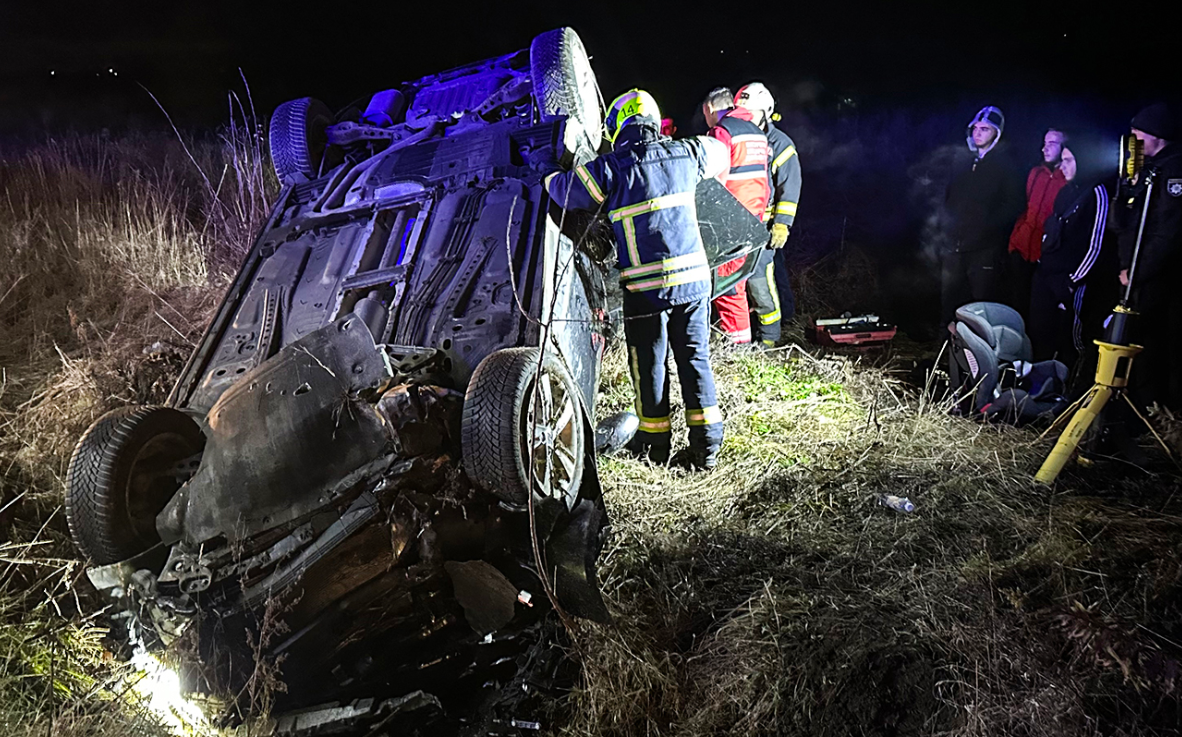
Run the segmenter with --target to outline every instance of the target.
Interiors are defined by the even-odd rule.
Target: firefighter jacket
[[[1009,252],[1018,252],[1025,261],[1034,262],[1039,260],[1045,222],[1055,208],[1056,197],[1067,181],[1059,168],[1040,164],[1032,169],[1027,177],[1026,188],[1026,209],[1015,225],[1009,240]]]
[[[727,145],[730,151],[730,168],[720,179],[730,192],[753,214],[763,220],[771,193],[768,175],[770,151],[767,135],[752,120],[752,114],[746,108],[738,107],[724,112],[717,125],[709,130],[709,135]]]
[[[568,172],[553,172],[544,179],[547,191],[555,203],[567,209],[602,210],[610,218],[616,239],[624,312],[628,315],[645,315],[710,296],[711,274],[698,226],[694,191],[701,180],[725,172],[729,161],[726,148],[704,135],[675,141],[659,136],[657,129],[635,124],[623,127],[615,144],[616,149]]]
[[[1145,170],[1154,172],[1154,184],[1148,211],[1145,218],[1144,232],[1134,275],[1135,289],[1148,288],[1156,281],[1170,282],[1170,288],[1177,289],[1177,284],[1173,280],[1179,277],[1182,264],[1182,144],[1170,143],[1154,157],[1147,158]],[[1144,203],[1146,177],[1142,175],[1138,184],[1130,188],[1122,188],[1113,207],[1114,225],[1117,232],[1121,268],[1126,270],[1131,267]]]
[[[793,141],[788,135],[769,123],[767,135],[771,150],[771,159],[769,170],[773,195],[768,204],[768,219],[772,222],[792,227],[797,211],[802,180],[800,160]]]

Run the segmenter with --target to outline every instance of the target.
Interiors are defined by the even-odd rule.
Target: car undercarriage
[[[272,704],[276,712],[298,710],[319,732],[290,721],[275,734],[310,734],[380,719],[453,720],[491,732],[492,704],[518,703],[522,678],[556,679],[554,611],[604,622],[610,619],[594,574],[607,520],[596,468],[595,402],[603,351],[615,333],[619,296],[610,262],[615,249],[603,217],[567,217],[526,164],[530,150],[552,145],[567,163],[585,160],[600,150],[600,97],[582,44],[570,28],[539,35],[528,50],[426,77],[334,114],[310,97],[282,104],[270,122],[270,154],[284,188],[211,323],[164,406],[122,408],[100,418],[78,443],[67,478],[67,518],[95,586],[112,600],[130,640],[140,647],[192,645],[198,655],[189,666],[192,687],[234,693],[236,719],[256,711],[242,701],[265,664],[283,683]],[[713,264],[763,245],[768,233],[717,181],[708,181],[698,191],[699,220]],[[630,432],[608,427],[611,448],[627,441]]]

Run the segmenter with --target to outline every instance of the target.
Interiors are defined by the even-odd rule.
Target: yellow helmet
[[[652,95],[643,90],[634,88],[614,99],[609,107],[605,123],[606,135],[609,141],[614,143],[620,131],[626,125],[634,119],[640,117],[649,119],[656,126],[660,126],[661,117],[658,105]]]

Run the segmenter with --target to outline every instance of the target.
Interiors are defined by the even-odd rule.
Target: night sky
[[[9,2],[0,21],[0,120],[6,125],[76,122],[119,127],[129,114],[153,111],[138,83],[148,87],[183,125],[213,124],[224,116],[226,90],[241,88],[237,70],[241,69],[262,112],[287,98],[312,94],[336,107],[381,88],[459,64],[527,47],[534,34],[562,25],[575,26],[590,51],[606,97],[633,85],[648,86],[675,117],[690,117],[700,96],[711,86],[761,78],[782,92],[806,82],[812,91],[804,102],[818,106],[848,100],[865,105],[915,104],[946,105],[974,96],[1002,105],[1049,93],[1077,96],[1099,103],[1136,103],[1176,91],[1179,68],[1175,25],[1160,19],[1136,23],[1062,3],[954,3],[898,10],[879,3],[715,3],[711,12],[676,3],[623,4],[583,3],[410,3],[140,2]],[[1137,4],[1147,17],[1156,15],[1149,6]]]

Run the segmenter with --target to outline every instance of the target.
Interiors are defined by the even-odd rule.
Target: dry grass
[[[1000,735],[1171,734],[1180,726],[1174,688],[1178,658],[1178,518],[1177,477],[1151,481],[1121,473],[1069,474],[1054,492],[1034,485],[1030,479],[1048,448],[1032,431],[982,426],[948,416],[942,403],[904,388],[887,373],[838,357],[819,360],[797,350],[769,357],[731,352],[719,346],[714,365],[727,422],[727,439],[718,470],[698,476],[627,460],[607,461],[603,474],[614,530],[600,574],[617,623],[585,630],[579,640],[585,674],[565,734],[660,735]],[[622,408],[630,401],[621,358],[613,358],[604,411]],[[884,493],[911,497],[918,509],[909,516],[876,504]]]
[[[0,730],[4,734],[159,734],[162,726],[135,703],[131,689],[110,690],[127,674],[105,651],[103,636],[61,517],[61,497],[68,456],[85,427],[106,409],[119,404],[162,402],[205,325],[226,281],[225,269],[240,259],[261,222],[275,188],[254,121],[241,116],[217,138],[190,140],[171,135],[75,136],[0,150],[0,303],[0,495]]]

